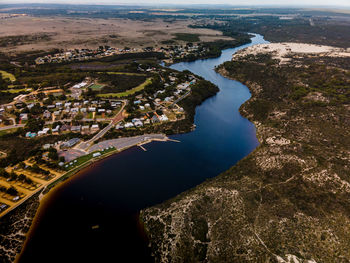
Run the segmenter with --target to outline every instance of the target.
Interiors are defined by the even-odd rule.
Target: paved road
[[[123,113],[124,107],[126,106],[126,102],[124,102],[122,107],[118,113],[113,119],[110,123],[91,139],[89,141],[83,142],[78,145],[75,147],[74,148],[85,151],[87,151],[88,147],[95,141],[103,137],[116,123],[120,122],[124,118]]]
[[[0,131],[11,129],[15,128],[19,128],[22,127],[22,128],[26,125],[22,124],[19,124],[15,125],[11,125],[3,127],[0,127]]]
[[[155,140],[162,141],[167,140],[166,136],[162,134],[146,134],[140,136],[121,138],[108,140],[100,142],[90,147],[89,151],[90,153],[96,151],[102,150],[107,148],[110,147],[114,147],[119,150],[120,150],[134,146],[140,144]]]
[[[171,107],[176,104],[187,96],[191,93],[191,90],[189,91],[175,101],[169,106]]]

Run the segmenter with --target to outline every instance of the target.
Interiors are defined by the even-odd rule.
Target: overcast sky
[[[139,1],[135,0],[0,0],[0,3],[58,3],[81,4],[153,4],[157,5],[166,4],[220,4],[243,5],[245,6],[250,5],[281,5],[285,6],[296,5],[319,6],[350,6],[350,0],[213,0],[149,0]]]

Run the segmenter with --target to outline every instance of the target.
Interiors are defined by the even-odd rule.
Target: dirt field
[[[149,22],[121,19],[97,19],[53,17],[39,17],[24,16],[20,17],[13,17],[0,20],[0,38],[19,35],[47,35],[49,39],[45,38],[40,39],[34,42],[26,43],[16,46],[1,47],[2,51],[8,52],[12,52],[36,50],[48,50],[54,48],[62,48],[66,49],[75,48],[94,48],[100,45],[107,45],[124,48],[125,46],[132,47],[162,46],[161,41],[173,39],[173,33],[192,33],[199,34],[202,41],[212,41],[218,39],[231,39],[223,36],[221,32],[207,29],[194,29],[186,27],[190,24],[194,24],[191,19],[184,21],[165,22],[159,19]]]

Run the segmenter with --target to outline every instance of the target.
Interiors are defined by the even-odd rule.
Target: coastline
[[[300,72],[298,67],[279,66],[278,72],[282,75],[289,71],[287,80],[272,82],[277,76],[260,69],[266,66],[260,61],[253,61],[261,74],[256,74],[251,71],[251,64],[242,64],[230,73],[217,66],[216,71],[227,78],[237,80],[245,84],[252,94],[251,98],[240,106],[239,113],[254,124],[260,145],[256,149],[225,172],[160,204],[142,210],[140,215],[150,239],[150,245],[157,262],[171,262],[175,258],[179,263],[183,260],[217,262],[241,260],[249,262],[270,261],[287,262],[291,257],[298,261],[327,262],[349,258],[348,242],[350,233],[349,228],[349,208],[348,195],[350,190],[344,186],[349,184],[346,175],[348,168],[335,166],[339,160],[333,156],[342,156],[348,162],[349,158],[340,154],[348,148],[348,130],[342,120],[349,116],[349,107],[330,103],[326,106],[317,103],[314,98],[307,95],[301,100],[292,99],[293,84],[286,81],[305,81],[303,68]],[[317,80],[319,75],[317,70],[313,77]],[[327,236],[337,236],[337,240],[331,239]],[[279,90],[275,88],[281,86],[286,88]],[[318,118],[315,118],[314,112],[318,112]],[[274,72],[274,67],[266,69]],[[306,59],[305,69],[309,63]]]
[[[215,72],[228,79],[238,81],[247,86],[247,87],[251,93],[251,97],[242,104],[239,109],[239,112],[242,117],[246,118],[253,123],[256,131],[256,136],[258,140],[259,144],[253,151],[239,161],[228,170],[221,173],[210,179],[167,200],[162,203],[141,210],[139,214],[139,222],[144,228],[144,232],[149,240],[149,245],[152,251],[152,254],[156,254],[162,258],[156,258],[156,262],[168,262],[168,256],[172,251],[167,250],[163,258],[162,252],[154,248],[155,243],[160,241],[160,246],[166,247],[166,244],[157,239],[155,239],[150,228],[154,231],[160,233],[161,229],[167,229],[165,225],[159,229],[155,224],[157,219],[161,219],[163,217],[168,218],[174,216],[171,212],[163,214],[159,212],[165,208],[171,207],[171,211],[177,209],[176,204],[173,203],[182,202],[196,203],[196,198],[202,198],[198,196],[198,192],[202,191],[207,191],[208,186],[217,179],[221,177],[227,176],[227,172],[238,167],[243,163],[248,160],[258,152],[264,140],[264,135],[267,136],[262,131],[263,127],[250,116],[244,108],[252,101],[256,99],[256,91],[248,81],[240,80],[233,78],[222,68],[219,66],[214,69]],[[212,191],[215,195],[216,189],[209,188],[209,194]],[[195,200],[187,197],[192,195],[195,196]],[[163,233],[166,235],[174,235],[174,233]],[[158,247],[159,243],[155,246]],[[216,193],[220,195],[222,193]],[[204,261],[204,258],[200,259]]]
[[[165,66],[171,66],[171,65],[183,62],[193,62],[197,60],[215,59],[221,56],[223,50],[239,47],[244,45],[249,44],[252,42],[251,38],[248,39],[243,41],[242,41],[234,43],[231,43],[227,45],[221,46],[223,47],[219,46],[219,47],[215,54],[201,56],[197,56],[192,58],[181,58],[177,59],[171,63],[168,63],[164,62],[164,58],[162,61],[163,62]]]
[[[121,149],[117,149],[95,158],[91,159],[75,168],[61,175],[45,187],[37,191],[32,195],[27,197],[24,201],[14,207],[1,217],[0,225],[1,233],[4,236],[14,235],[16,233],[20,235],[23,241],[23,245],[16,239],[15,245],[2,250],[7,254],[2,255],[2,259],[5,262],[18,262],[21,255],[20,251],[22,251],[25,246],[31,231],[34,229],[38,214],[37,211],[39,211],[41,206],[49,196],[52,189],[60,185],[64,182],[71,179],[84,170],[89,168],[92,165],[131,148],[144,145],[156,141],[173,141],[163,134],[161,134],[164,138],[164,140],[151,138],[141,143],[136,143],[125,147]],[[9,243],[14,242],[11,238],[7,238]],[[21,217],[25,216],[25,218]]]
[[[202,89],[202,90],[198,87],[196,91],[196,96],[191,96],[182,101],[184,107],[187,113],[186,118],[175,125],[181,124],[185,128],[178,128],[171,130],[167,130],[164,132],[168,135],[183,133],[186,133],[192,131],[194,126],[194,119],[195,111],[196,107],[200,105],[207,99],[217,94],[219,90],[218,87],[209,82],[207,84],[207,89]],[[47,193],[61,182],[73,177],[73,176],[84,169],[88,168],[91,164],[111,156],[121,151],[113,151],[93,161],[89,161],[63,175],[53,183],[46,189],[45,188],[44,198],[48,197]],[[15,249],[19,251],[13,255],[17,263],[21,255],[22,254],[18,252],[23,250],[28,239],[29,234],[33,227],[26,227],[30,231],[22,230],[24,243],[19,244]],[[30,221],[29,226],[34,226],[33,222],[37,219],[36,218],[37,213],[40,202],[39,196],[31,201],[38,206],[37,208],[33,209],[32,213],[34,214],[34,218],[29,218]],[[11,224],[11,222],[6,224]]]

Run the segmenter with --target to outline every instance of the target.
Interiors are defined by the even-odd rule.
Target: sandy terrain
[[[324,46],[311,44],[297,43],[271,43],[269,44],[265,44],[255,45],[247,48],[235,54],[234,57],[238,57],[243,56],[250,54],[254,54],[255,55],[259,53],[272,53],[275,59],[280,59],[281,63],[285,63],[289,61],[288,56],[298,54],[302,55],[305,54],[311,55],[316,54],[320,56],[341,57],[350,57],[350,49],[345,49],[328,46]]]
[[[93,48],[107,44],[116,47],[122,47],[126,46],[133,47],[161,46],[161,41],[172,39],[174,33],[193,33],[200,34],[201,41],[212,41],[218,39],[230,39],[223,36],[221,32],[207,29],[194,29],[186,27],[190,24],[194,24],[191,19],[184,21],[165,22],[160,19],[148,22],[122,19],[97,19],[53,17],[38,17],[24,16],[0,20],[0,38],[8,36],[23,35],[30,35],[47,34],[52,38],[48,41],[39,41],[35,43],[30,43],[14,47],[0,48],[4,51],[11,52],[17,51],[40,50],[46,50],[54,48]]]

